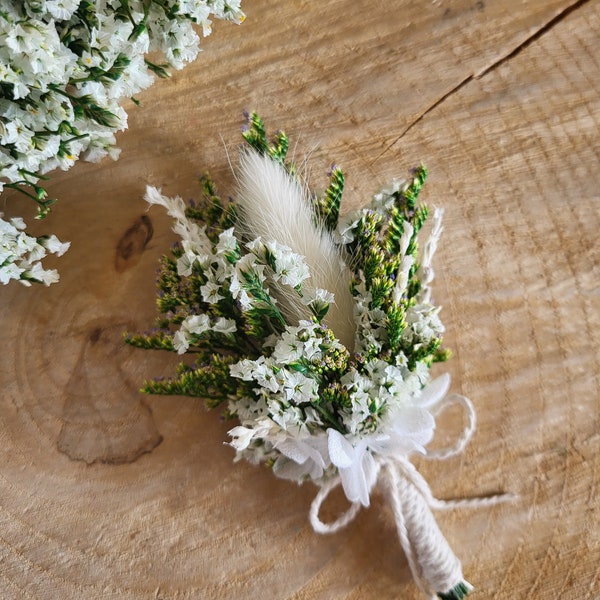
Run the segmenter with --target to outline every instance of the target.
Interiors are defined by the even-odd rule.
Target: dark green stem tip
[[[438,592],[438,597],[442,600],[461,600],[465,598],[473,588],[467,581],[462,581],[450,590],[446,592]]]

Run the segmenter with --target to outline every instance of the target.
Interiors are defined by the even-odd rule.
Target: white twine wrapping
[[[514,498],[511,493],[477,498],[446,501],[435,498],[428,484],[405,455],[392,457],[377,455],[376,459],[377,481],[385,495],[393,513],[400,543],[406,555],[409,567],[416,583],[427,597],[435,599],[439,593],[450,595],[460,584],[468,591],[473,587],[464,580],[461,564],[437,525],[431,509],[445,510],[456,508],[492,506]],[[333,489],[341,485],[341,477],[334,477],[323,485],[312,502],[309,514],[310,522],[315,532],[323,534],[335,533],[350,523],[356,516],[362,506],[360,502],[353,502],[348,510],[332,523],[324,523],[319,516],[321,506]],[[437,413],[453,404],[459,404],[466,410],[467,422],[462,433],[453,446],[428,453],[429,458],[443,460],[462,452],[473,434],[476,426],[475,410],[469,399],[458,395],[452,395],[445,398],[439,406]]]

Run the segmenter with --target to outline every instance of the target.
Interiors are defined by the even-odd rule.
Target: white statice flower
[[[184,354],[189,348],[191,340],[191,335],[188,331],[184,329],[180,329],[173,335],[172,342],[174,347],[178,354]]]
[[[106,91],[106,96],[108,100],[117,100],[123,98],[130,98],[140,91],[150,87],[154,81],[154,76],[149,72],[145,66],[143,53],[131,57],[128,67],[118,79]]]
[[[68,250],[70,246],[70,242],[62,242],[53,234],[49,235],[51,236],[39,238],[39,244],[46,248],[49,253],[54,254],[60,257]]]
[[[178,259],[177,257],[176,266],[178,275],[186,277],[191,275],[193,270],[194,265],[197,261],[197,255],[192,252],[184,252]]]
[[[406,316],[408,327],[406,327],[402,335],[403,339],[406,343],[417,344],[427,344],[435,338],[441,337],[444,331],[444,327],[439,316],[440,308],[426,303],[411,306],[407,311]]]
[[[231,414],[236,414],[241,424],[249,426],[254,424],[259,421],[267,421],[269,416],[268,401],[268,397],[261,394],[255,397],[251,397],[244,395],[230,398],[228,402],[228,408]]]
[[[199,336],[211,331],[218,334],[231,334],[237,332],[237,327],[234,320],[223,317],[219,317],[213,322],[206,313],[190,315],[183,320],[178,331],[173,335],[173,343],[174,347],[179,354],[186,353],[191,344],[198,340]]]
[[[311,361],[319,360],[322,356],[323,353],[321,347],[322,342],[321,338],[312,336],[303,342],[302,352],[303,356],[306,360]]]
[[[188,350],[195,334],[197,336],[211,329],[211,324],[208,315],[204,314],[200,315],[191,315],[185,318],[182,322],[179,330],[173,335],[173,345],[178,354],[183,354]]]
[[[223,317],[219,317],[212,327],[212,331],[223,334],[231,334],[237,332],[237,326],[235,320],[229,319]]]
[[[304,342],[298,339],[297,335],[298,331],[298,328],[289,328],[277,338],[277,341],[273,350],[272,357],[279,363],[288,364],[297,360],[303,355]]]
[[[236,237],[234,233],[234,228],[232,227],[224,231],[219,234],[219,240],[217,244],[215,249],[217,255],[224,255],[224,256],[236,254],[239,252],[239,245]]]
[[[371,390],[376,389],[372,380],[358,371],[357,369],[352,368],[341,378],[340,383],[349,391],[352,401],[351,406],[342,410],[341,415],[345,426],[351,434],[355,435],[364,428],[364,423],[370,418],[370,406],[373,395]]]
[[[301,300],[303,304],[310,305],[312,304],[329,305],[335,302],[335,297],[333,293],[327,290],[320,288],[316,288],[314,289],[310,289],[303,293]]]
[[[355,231],[359,223],[362,212],[362,210],[358,210],[341,216],[339,219],[337,227],[334,233],[334,238],[336,243],[346,245],[354,241],[355,237]]]
[[[252,307],[253,303],[251,298],[245,289],[240,279],[240,277],[236,269],[231,276],[229,284],[229,291],[233,299],[238,301],[241,307],[242,311],[247,311]]]
[[[297,287],[306,279],[310,276],[308,267],[303,256],[295,253],[287,246],[272,241],[264,244],[274,258],[274,270],[275,272],[274,279],[292,287]]]
[[[384,385],[388,380],[390,376],[390,373],[388,369],[389,363],[378,358],[373,358],[365,364],[362,368],[364,375],[371,384],[377,386]]]
[[[381,396],[386,396],[385,401],[388,405],[392,404],[397,405],[407,406],[413,403],[414,399],[420,395],[422,389],[429,381],[429,367],[424,363],[418,362],[414,372],[405,367],[398,367],[394,365],[388,365],[385,370],[386,380],[380,388]],[[422,371],[421,367],[426,367]]]
[[[209,278],[221,285],[229,282],[235,273],[235,269],[231,262],[223,255],[214,254],[210,256],[210,261],[209,266],[204,268],[205,272],[209,274]]]
[[[160,189],[151,186],[147,186],[144,198],[149,205],[159,205],[165,208],[167,212],[175,221],[172,230],[182,239],[181,244],[186,256],[177,266],[181,270],[181,274],[191,274],[193,264],[196,262],[205,267],[212,252],[212,245],[205,231],[205,226],[201,227],[189,220],[185,214],[186,204],[180,196],[168,197],[162,194]]]
[[[301,302],[310,308],[313,314],[320,319],[326,315],[331,305],[335,303],[335,297],[333,293],[321,288],[310,288],[307,290],[303,290],[302,293]]]
[[[371,396],[366,389],[356,389],[351,396],[353,405],[349,408],[345,408],[341,410],[342,421],[347,430],[350,434],[355,435],[363,431],[365,422],[367,422],[371,415],[370,407],[371,401]]]
[[[195,27],[208,36],[212,17],[240,23],[244,18],[239,1],[191,0],[161,3],[131,0],[116,3],[111,0],[92,0],[88,10],[82,10],[81,0],[41,0],[22,2],[0,0],[0,80],[4,86],[0,104],[0,193],[8,186],[24,190],[29,185],[38,185],[39,176],[58,168],[68,170],[80,159],[95,162],[107,156],[116,159],[119,155],[114,134],[127,128],[127,114],[121,103],[150,86],[155,78],[154,70],[161,70],[160,63],[165,61],[178,70],[197,57],[200,40]],[[201,233],[193,229],[184,232],[201,247],[203,242]],[[157,64],[147,63],[149,52]],[[188,273],[189,265],[182,265],[182,273]]]
[[[316,400],[318,391],[318,385],[315,379],[306,376],[299,372],[286,369],[281,369],[280,373],[283,375],[283,393],[288,401],[292,401],[296,404],[310,403],[312,401]]]
[[[322,342],[322,338],[316,334],[318,325],[310,321],[301,320],[298,327],[292,327],[288,326],[276,339],[272,355],[272,357],[279,365],[288,365],[302,358],[311,361],[320,359],[322,355],[322,351],[320,346]],[[331,347],[341,348],[341,345],[336,340],[331,343]]]
[[[228,431],[229,436],[232,438],[230,445],[234,447],[238,451],[244,450],[249,446],[255,435],[256,431],[252,428],[241,426],[237,426]]]
[[[409,185],[407,181],[403,179],[393,179],[392,181],[381,188],[378,192],[373,195],[371,204],[372,208],[383,216],[386,216],[391,210],[394,204],[396,195],[400,192],[406,191]]]
[[[0,252],[0,260],[3,260],[3,264],[0,268],[0,283],[4,284],[8,284],[12,280],[20,280],[23,273],[24,273],[25,269],[21,267],[19,267],[17,263],[13,261],[9,262],[5,259],[10,257],[3,256]],[[25,285],[29,285],[28,281],[24,281]]]
[[[243,280],[247,280],[249,276],[256,277],[260,283],[264,283],[266,280],[265,269],[265,265],[260,263],[254,254],[245,254],[235,263],[235,269],[237,276]]]
[[[303,412],[298,406],[284,402],[278,402],[275,398],[271,398],[267,403],[270,413],[270,419],[283,430],[291,433],[294,437],[298,437],[309,434],[304,423],[304,416]]]
[[[26,22],[15,22],[12,27],[4,32],[4,40],[5,47],[13,53],[28,56],[34,55],[45,42],[44,37],[45,30],[35,26],[35,24]]]
[[[196,58],[199,51],[199,38],[195,31],[187,23],[172,20],[166,26],[160,34],[162,39],[166,58],[171,65],[177,69],[182,69],[187,62],[191,62]]]
[[[231,376],[247,381],[254,381],[261,387],[271,393],[276,393],[281,390],[282,378],[277,376],[278,369],[273,368],[275,365],[273,360],[262,355],[256,360],[245,359],[229,367]]]
[[[221,300],[225,297],[221,292],[223,291],[218,282],[208,280],[207,283],[200,287],[201,292],[203,301],[210,304],[215,304]]]
[[[235,427],[228,432],[232,438],[231,445],[239,451],[242,451],[249,447],[253,440],[258,439],[263,439],[269,437],[273,431],[273,422],[265,418],[259,418],[252,421],[252,427],[241,425]]]
[[[198,22],[200,22],[208,20],[210,14],[210,10],[207,4],[200,0],[179,0],[179,9],[182,14],[187,14],[193,17]]]
[[[243,359],[229,366],[230,375],[235,378],[238,378],[245,381],[250,381],[253,379],[253,375],[254,361],[249,359]]]
[[[344,425],[351,435],[361,435],[380,426],[374,415],[381,413],[385,414],[386,407],[410,407],[420,395],[422,388],[429,382],[429,369],[424,373],[420,370],[411,371],[404,365],[395,365],[381,359],[375,358],[364,364],[360,370],[352,368],[341,378],[340,382],[349,392],[352,402],[350,406],[342,409],[341,413]]]
[[[254,368],[252,373],[253,379],[259,386],[272,393],[276,393],[280,391],[282,387],[282,380],[278,373],[274,368],[274,363],[271,359],[261,356],[255,362]]]
[[[363,296],[359,291],[355,297],[355,312],[356,336],[355,349],[361,352],[378,351],[382,349],[387,337],[386,322],[386,314],[380,309],[370,309],[371,296],[370,292],[366,292]],[[358,291],[361,286],[357,286]]]
[[[265,246],[260,236],[259,236],[245,243],[245,245],[248,250],[257,257],[264,258],[264,252]]]
[[[40,282],[48,286],[59,281],[59,276],[57,270],[53,269],[44,269],[39,261],[33,263],[30,268],[25,270],[23,274],[27,281],[31,281],[31,280]]]
[[[186,330],[191,334],[196,335],[200,335],[205,332],[210,330],[212,328],[211,325],[210,318],[205,314],[201,314],[199,315],[193,315],[186,317],[182,323],[181,328]]]
[[[30,286],[32,281],[42,283],[47,286],[59,280],[58,272],[54,269],[46,269],[42,267],[41,261],[48,254],[54,254],[60,256],[69,249],[70,243],[63,243],[55,236],[35,238],[25,233],[26,225],[22,218],[16,217],[7,221],[2,218],[2,213],[0,213],[0,283],[6,284],[13,280],[19,280],[23,285]]]
[[[46,0],[46,10],[57,20],[69,20],[73,15],[73,14],[80,4],[80,0]]]

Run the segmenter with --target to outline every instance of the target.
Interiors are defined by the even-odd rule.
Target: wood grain
[[[11,286],[1,289],[0,418],[0,599],[166,599],[381,600],[419,597],[398,544],[391,517],[380,496],[345,531],[322,537],[311,531],[306,516],[315,488],[277,480],[265,469],[232,462],[233,450],[223,445],[228,426],[191,399],[144,397],[136,391],[144,378],[169,373],[178,358],[124,347],[122,331],[147,329],[154,318],[154,275],[158,259],[173,240],[168,219],[156,208],[147,211],[142,199],[147,182],[188,198],[197,193],[196,176],[209,169],[225,193],[232,182],[226,149],[235,161],[242,109],[255,108],[273,128],[285,128],[318,186],[333,161],[347,172],[346,207],[364,204],[379,185],[422,161],[431,169],[425,199],[446,209],[444,237],[437,257],[436,300],[443,305],[454,390],[471,397],[478,410],[478,430],[465,454],[441,464],[419,460],[418,465],[439,497],[464,497],[507,490],[520,495],[517,502],[489,509],[438,514],[438,520],[477,590],[472,598],[593,599],[600,598],[600,432],[599,357],[600,307],[599,248],[600,3],[592,1],[423,0],[368,3],[256,0],[245,7],[249,17],[241,27],[219,23],[197,62],[141,95],[142,107],[127,106],[131,127],[120,139],[120,161],[78,166],[51,179],[50,192],[60,200],[49,219],[32,227],[72,241],[72,249],[57,262],[62,282],[50,288]],[[14,196],[4,196],[4,213],[33,215],[33,209]],[[331,516],[344,505],[338,496],[326,508]],[[450,432],[457,422],[450,413],[441,428]]]

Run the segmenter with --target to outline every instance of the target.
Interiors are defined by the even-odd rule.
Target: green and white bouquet
[[[95,162],[106,156],[116,159],[120,151],[115,147],[115,133],[127,129],[127,114],[121,103],[146,88],[153,82],[155,74],[166,78],[170,68],[181,69],[186,63],[195,59],[199,51],[198,27],[205,37],[211,30],[211,18],[225,19],[236,22],[243,20],[239,0],[0,0],[0,193],[5,187],[18,189],[37,203],[39,217],[45,216],[54,200],[50,198],[40,181],[46,179],[45,174],[57,168],[68,170],[79,158]],[[23,250],[21,221],[16,225],[0,219],[0,282],[5,283],[12,279],[43,281],[47,284],[57,280],[57,273],[42,270],[39,256]]]
[[[147,393],[187,395],[206,399],[208,407],[222,407],[226,417],[239,421],[229,432],[237,457],[268,465],[276,476],[300,482],[311,480],[321,487],[310,511],[311,523],[317,532],[334,532],[352,519],[361,506],[369,506],[372,489],[378,481],[388,493],[402,543],[417,582],[426,593],[454,599],[464,597],[471,587],[463,579],[460,565],[435,523],[430,508],[448,508],[457,504],[436,500],[407,457],[416,452],[440,459],[461,452],[476,426],[472,404],[463,396],[446,396],[451,380],[446,374],[432,380],[429,367],[450,355],[442,346],[443,326],[431,297],[432,259],[441,234],[442,210],[434,210],[427,240],[420,249],[418,237],[430,211],[417,200],[426,177],[425,167],[417,167],[407,181],[396,181],[373,196],[371,206],[339,217],[344,178],[341,168],[333,166],[329,186],[322,194],[311,193],[298,175],[294,163],[286,159],[289,138],[281,131],[269,141],[260,118],[252,113],[244,138],[249,145],[241,151],[235,199],[223,202],[209,178],[203,179],[203,201],[186,205],[181,198],[168,198],[148,187],[146,201],[163,206],[175,220],[174,230],[182,239],[163,260],[158,277],[158,307],[160,314],[153,332],[126,336],[128,343],[143,348],[165,349],[192,356],[193,360],[181,364],[174,378],[148,381],[143,388]],[[434,434],[436,414],[451,402],[464,407],[469,421],[454,447],[433,452],[426,449]],[[341,485],[352,507],[333,524],[323,524],[318,515],[322,501],[336,485]]]

